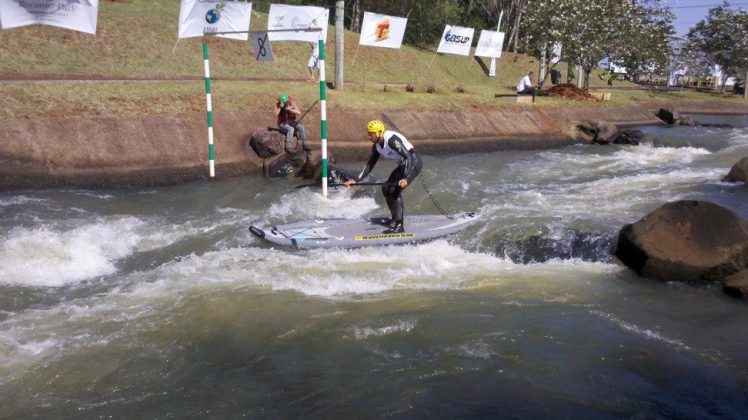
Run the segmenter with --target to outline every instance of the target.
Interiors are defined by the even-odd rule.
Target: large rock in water
[[[748,268],[735,274],[729,276],[725,278],[722,282],[725,293],[731,296],[742,298],[748,297]]]
[[[664,122],[669,125],[673,125],[681,118],[678,112],[670,108],[661,108],[655,115]]]
[[[728,174],[724,179],[725,181],[732,182],[741,182],[748,183],[748,157],[744,157],[733,166]]]
[[[250,137],[249,145],[258,156],[263,159],[267,159],[284,153],[285,135],[275,130],[259,129],[254,131]]]
[[[627,129],[619,132],[609,139],[611,143],[615,144],[632,145],[638,145],[642,142],[651,142],[651,139],[640,130]]]
[[[618,133],[618,129],[616,125],[603,121],[593,122],[595,121],[586,121],[579,123],[576,127],[578,130],[578,136],[590,143],[606,144],[610,142],[610,139]]]
[[[702,282],[721,280],[748,267],[748,221],[728,209],[709,202],[684,200],[666,204],[635,223],[624,226],[620,232],[614,255],[630,268],[646,277],[667,281]]]

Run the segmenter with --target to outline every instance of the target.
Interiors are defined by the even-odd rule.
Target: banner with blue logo
[[[75,1],[65,0],[0,0],[0,28],[7,29],[35,24],[42,24],[74,30],[92,34],[96,33],[99,0],[79,0]]]
[[[239,31],[245,31],[246,33],[216,35],[221,37],[246,41],[250,38],[248,34],[250,23],[252,3],[223,1],[199,0],[181,0],[178,34],[178,38],[198,37],[208,33]]]
[[[470,50],[474,34],[474,29],[465,27],[446,25],[437,50],[437,53],[443,53],[468,56],[470,54]]]

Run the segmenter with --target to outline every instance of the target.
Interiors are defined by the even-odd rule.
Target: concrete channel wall
[[[0,189],[70,185],[95,187],[159,185],[207,177],[208,148],[206,114],[197,112],[184,114],[119,117],[83,117],[0,120]],[[328,144],[331,155],[341,161],[361,160],[368,156],[370,145],[365,139],[365,123],[372,119],[382,119],[390,128],[403,132],[423,154],[442,154],[528,148],[552,148],[575,142],[574,122],[587,120],[604,121],[622,125],[639,125],[660,123],[654,115],[660,104],[642,104],[622,106],[523,107],[514,109],[429,111],[345,112],[332,110],[328,112]],[[272,113],[214,112],[216,175],[221,178],[261,172],[263,163],[247,144],[253,131],[276,125]],[[304,120],[312,148],[319,148],[319,115],[315,109]],[[714,113],[726,110],[715,106]]]

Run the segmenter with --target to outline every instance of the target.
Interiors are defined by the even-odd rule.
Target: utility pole
[[[335,46],[336,46],[335,53],[335,90],[339,90],[342,91],[344,86],[344,34],[344,13],[345,1],[341,0],[336,1],[335,25],[336,29]]]

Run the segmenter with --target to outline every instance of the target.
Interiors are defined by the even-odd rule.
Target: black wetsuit
[[[393,225],[402,224],[404,215],[403,202],[401,195],[402,189],[398,184],[401,179],[406,178],[410,184],[422,170],[422,161],[409,141],[399,133],[392,131],[384,131],[382,142],[373,144],[372,153],[365,167],[355,180],[359,182],[369,174],[376,164],[380,156],[398,161],[398,166],[392,172],[386,182],[381,188],[392,217]]]

